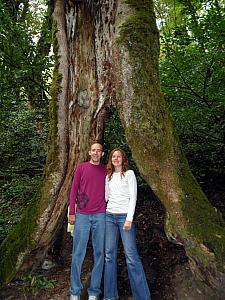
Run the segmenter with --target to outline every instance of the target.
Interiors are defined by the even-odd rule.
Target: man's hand
[[[126,230],[130,230],[132,225],[132,222],[127,220],[126,220],[123,226],[123,229]]]
[[[68,221],[72,226],[75,222],[75,215],[69,215],[68,220]]]

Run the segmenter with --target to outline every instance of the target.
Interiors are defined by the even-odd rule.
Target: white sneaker
[[[80,300],[80,295],[71,295],[70,298],[70,300]]]
[[[89,295],[88,300],[98,300],[99,299],[98,296],[90,296]]]

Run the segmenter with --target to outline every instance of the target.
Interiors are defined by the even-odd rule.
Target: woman
[[[133,216],[135,211],[137,192],[137,182],[133,171],[128,169],[128,162],[124,151],[119,148],[115,148],[110,154],[107,167],[106,188],[106,199],[107,203],[106,216],[105,266],[104,279],[104,300],[113,300],[118,299],[117,280],[117,254],[119,234],[121,237],[125,254],[128,272],[132,293],[135,300],[150,300],[150,293],[141,261],[137,252],[135,226],[133,223]]]

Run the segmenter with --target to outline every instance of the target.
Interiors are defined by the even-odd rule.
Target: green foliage
[[[56,284],[56,280],[51,280],[41,275],[37,274],[29,274],[28,276],[24,278],[24,286],[22,287],[23,291],[27,292],[31,292],[34,293],[41,289],[49,289],[54,288]]]
[[[48,131],[48,93],[50,82],[52,61],[49,55],[51,30],[48,29],[51,24],[49,16],[45,14],[46,6],[41,6],[45,1],[39,0],[29,6],[29,2],[18,1],[16,6],[14,2],[2,1],[0,5],[0,111],[1,116],[0,125],[0,155],[1,159],[0,164],[0,242],[4,239],[14,224],[17,224],[21,218],[24,210],[38,190],[46,158],[46,143]],[[49,22],[49,26],[45,25]]]
[[[0,243],[8,233],[14,224],[16,224],[21,218],[23,210],[30,202],[33,196],[37,191],[41,177],[46,156],[47,123],[44,123],[42,110],[38,109],[30,109],[24,105],[18,105],[16,110],[15,107],[8,111],[3,111],[3,117],[0,122],[2,130],[0,132],[0,156],[5,159],[0,160],[0,180],[1,184],[0,191]]]
[[[224,96],[225,92],[225,66],[224,43],[225,12],[224,7],[221,1],[179,1],[175,2],[169,1],[164,2],[158,1],[156,7],[160,22],[162,50],[160,66],[161,72],[162,89],[166,96],[167,103],[183,146],[184,150],[192,169],[200,182],[203,183],[212,179],[224,176],[225,156],[225,100]]]
[[[22,21],[15,22],[8,13],[7,9],[4,5],[0,4],[0,71],[0,85],[1,95],[0,99],[1,107],[5,108],[10,108],[12,103],[20,103],[24,101],[28,101],[35,107],[39,106],[43,107],[47,99],[50,72],[49,71],[51,62],[48,56],[42,56],[37,52],[37,48],[35,42],[35,36],[31,35],[30,24],[26,21],[22,20]]]
[[[0,163],[0,176],[12,176],[13,173],[24,173],[32,175],[42,173],[43,165],[45,161],[45,145],[47,134],[47,124],[44,123],[42,112],[41,110],[32,110],[26,107],[20,107],[20,108],[4,112],[4,118],[0,122],[2,130],[0,133],[0,155],[5,158]]]

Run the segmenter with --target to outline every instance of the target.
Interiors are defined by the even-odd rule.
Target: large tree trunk
[[[4,282],[11,280],[19,270],[35,268],[42,259],[53,242],[64,217],[67,205],[72,172],[77,163],[86,159],[87,152],[91,141],[98,139],[102,140],[104,118],[106,111],[113,107],[117,108],[124,126],[127,139],[135,161],[141,174],[164,205],[167,211],[166,233],[173,241],[184,245],[189,261],[180,271],[179,276],[174,275],[174,291],[176,299],[220,299],[220,292],[224,287],[224,264],[225,250],[224,223],[221,217],[208,201],[191,173],[187,162],[182,152],[177,138],[166,110],[164,99],[160,91],[158,64],[159,48],[159,37],[154,14],[152,1],[126,1],[118,0],[90,1],[69,1],[55,0],[54,14],[55,34],[55,48],[57,59],[52,88],[52,113],[51,132],[44,184],[34,203],[28,210],[22,222],[7,238],[1,246],[1,276]],[[184,277],[184,283],[179,279]]]

